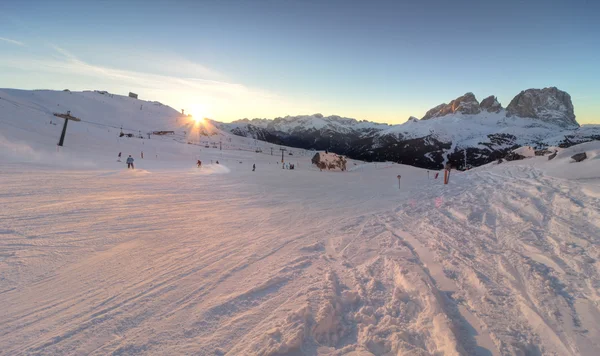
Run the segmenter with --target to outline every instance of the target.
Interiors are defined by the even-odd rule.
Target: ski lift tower
[[[58,146],[63,146],[64,140],[66,133],[67,125],[69,120],[76,121],[82,121],[78,118],[70,115],[70,111],[66,111],[68,112],[66,114],[54,113],[54,116],[59,117],[65,119],[64,124]]]
[[[288,150],[287,149],[282,147],[281,149],[280,147],[280,149],[282,153],[282,155],[281,162],[284,163],[284,152]]]

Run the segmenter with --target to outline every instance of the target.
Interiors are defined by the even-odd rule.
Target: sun
[[[191,117],[192,117],[195,124],[205,124],[207,118],[211,117],[209,109],[205,105],[199,104],[195,104],[191,106],[190,111]]]

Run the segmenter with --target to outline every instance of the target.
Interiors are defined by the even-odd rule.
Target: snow
[[[401,135],[406,139],[419,138],[432,135],[442,142],[451,142],[458,147],[474,147],[481,146],[481,143],[490,143],[488,135],[505,134],[516,136],[516,145],[525,145],[533,142],[537,142],[550,146],[556,146],[564,139],[565,135],[584,136],[600,135],[600,125],[584,125],[575,129],[568,129],[535,119],[515,117],[506,117],[506,111],[502,110],[497,113],[483,112],[473,115],[457,113],[434,118],[427,120],[414,121],[410,120],[402,124],[393,126],[380,132],[380,136],[391,135],[396,136]]]
[[[141,102],[94,93],[16,92],[1,90],[0,95],[0,349],[0,354],[31,354],[360,355],[597,355],[600,349],[600,142],[592,142],[563,149],[551,162],[545,157],[487,165],[464,172],[452,171],[448,185],[421,169],[390,163],[382,165],[350,161],[348,172],[321,172],[310,164],[312,153],[294,149],[294,156],[283,156],[297,165],[295,170],[281,170],[278,146],[230,135],[210,126],[208,136],[191,133],[184,137],[179,114],[167,107],[138,110]],[[86,120],[147,131],[173,128],[178,137],[117,138],[118,130],[82,122],[69,123],[64,148],[55,150],[61,126],[47,124],[57,104]],[[128,170],[115,158],[118,152],[135,155],[136,170]],[[222,150],[186,143],[194,140],[227,144]],[[589,159],[574,164],[569,156],[585,150]],[[199,170],[194,164],[199,157],[204,163]],[[398,189],[397,175],[402,175],[402,189]]]
[[[533,147],[529,146],[522,146],[512,151],[512,153],[514,153],[524,157],[527,158],[535,157],[535,150]]]

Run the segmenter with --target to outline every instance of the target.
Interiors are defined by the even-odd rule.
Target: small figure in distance
[[[134,160],[132,156],[130,154],[126,161],[128,169],[134,169]]]

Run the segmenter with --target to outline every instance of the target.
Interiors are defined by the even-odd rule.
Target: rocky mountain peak
[[[477,114],[481,112],[479,103],[473,93],[469,92],[451,101],[449,104],[441,104],[430,110],[426,113],[422,120],[426,120],[437,117],[441,117],[450,114],[459,113],[472,115]]]
[[[520,92],[510,103],[507,107],[507,117],[516,116],[524,118],[532,118],[541,120],[545,122],[556,124],[560,126],[579,126],[575,118],[573,105],[569,94],[554,87],[540,89],[530,89]]]
[[[442,109],[448,106],[448,104],[444,103],[441,104],[433,108],[426,112],[426,113],[421,120],[427,120],[436,117],[440,116],[440,111],[441,113]]]
[[[499,112],[503,109],[502,106],[497,99],[496,96],[491,95],[481,101],[480,105],[480,109],[483,111],[492,112],[498,113]]]

